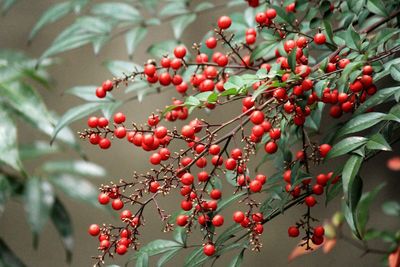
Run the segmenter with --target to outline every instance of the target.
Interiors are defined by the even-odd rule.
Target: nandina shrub
[[[367,226],[369,207],[382,186],[378,180],[374,190],[363,193],[360,171],[363,165],[381,151],[391,150],[391,145],[399,140],[400,96],[400,64],[397,56],[400,50],[399,28],[400,2],[387,0],[384,4],[377,0],[359,1],[267,1],[249,0],[247,12],[215,17],[215,28],[202,41],[189,46],[180,43],[158,60],[150,59],[147,63],[126,75],[107,80],[91,93],[101,99],[131,83],[144,83],[153,88],[173,87],[177,92],[177,97],[163,111],[150,114],[146,122],[130,122],[122,112],[116,112],[110,120],[101,116],[88,117],[88,127],[79,133],[80,137],[102,149],[112,149],[112,142],[123,142],[149,152],[149,171],[144,173],[134,172],[132,179],[125,179],[101,186],[98,199],[101,205],[109,205],[120,214],[119,225],[94,224],[89,227],[89,234],[98,237],[96,265],[102,265],[107,257],[131,253],[138,266],[148,266],[148,257],[160,254],[159,267],[185,249],[192,250],[182,265],[197,266],[209,261],[215,262],[221,255],[232,250],[238,251],[230,266],[239,266],[246,250],[260,251],[262,246],[260,239],[266,224],[289,209],[303,209],[305,214],[288,225],[288,236],[299,240],[300,254],[323,247],[329,249],[336,239],[336,230],[346,221],[356,239],[350,242],[366,252],[383,254],[391,266],[399,266],[399,235],[388,231],[379,231]],[[146,222],[143,211],[151,206],[155,207],[154,216],[158,216],[165,231],[175,231],[175,240],[159,239],[140,246],[140,233]],[[214,109],[229,109],[232,105],[240,105],[243,110],[226,121],[210,122],[209,117],[193,118],[190,113],[196,109],[207,109],[212,114]],[[329,202],[337,196],[342,196],[343,210],[326,223],[313,216],[313,207]],[[275,173],[264,173],[249,167],[257,154],[263,154],[263,160],[256,165],[272,160],[276,167]],[[163,208],[162,198],[171,193],[181,195],[182,202],[176,204],[176,212],[167,213]],[[382,238],[389,242],[385,250],[371,248],[367,242],[375,238]],[[392,202],[385,207],[389,214],[399,214],[398,204]],[[346,157],[346,163],[336,168],[331,167],[333,158]],[[379,80],[391,76],[392,87],[379,86]],[[190,234],[199,231],[203,237],[202,244],[190,238]],[[226,207],[237,204],[237,211],[230,215],[225,212]],[[187,121],[185,125],[179,129],[170,123],[179,120]],[[317,165],[325,165],[329,171],[321,173],[314,170]],[[222,186],[231,188],[231,194],[222,195]],[[182,148],[174,151],[169,148],[173,142]],[[68,119],[61,119],[61,126]]]

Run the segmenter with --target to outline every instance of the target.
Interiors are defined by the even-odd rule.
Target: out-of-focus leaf
[[[215,5],[213,3],[207,2],[203,2],[199,3],[194,9],[194,12],[199,12],[204,11],[210,9],[212,9]]]
[[[70,263],[72,259],[72,255],[74,243],[73,232],[72,222],[70,216],[68,212],[60,200],[56,197],[53,207],[51,211],[51,219],[61,238],[66,252],[66,258],[68,263]]]
[[[187,13],[189,12],[186,7],[186,3],[182,1],[181,2],[175,1],[165,5],[161,11],[159,13],[160,16],[166,16],[164,17],[174,16]]]
[[[9,267],[24,267],[26,266],[14,253],[0,237],[0,266]]]
[[[44,12],[38,21],[37,21],[29,35],[29,40],[32,40],[41,29],[45,26],[49,24],[53,23],[57,21],[66,15],[70,12],[71,12],[73,7],[70,2],[62,2],[53,5]]]
[[[122,21],[137,22],[141,21],[142,18],[140,12],[135,8],[133,6],[126,3],[118,2],[105,2],[107,3],[102,3],[94,5],[91,11],[94,14],[100,16],[108,17],[112,19],[120,20]]]
[[[20,160],[17,145],[17,130],[15,125],[10,116],[4,109],[5,108],[0,106],[0,136],[2,137],[2,141],[0,143],[0,162],[4,163],[17,170],[22,172],[22,164]]]
[[[128,75],[133,72],[136,71],[142,71],[143,67],[133,62],[116,60],[114,61],[106,61],[104,64],[111,73],[116,77],[120,77],[124,75],[124,74]]]
[[[101,207],[97,200],[98,192],[97,188],[92,184],[86,180],[78,177],[67,174],[62,175],[53,175],[49,177],[51,182],[57,187],[64,192],[64,193],[72,198],[89,203],[96,207]]]
[[[34,235],[34,246],[36,247],[38,243],[38,235],[42,230],[48,220],[50,216],[50,213],[54,203],[54,192],[52,187],[49,183],[45,181],[41,181],[38,177],[29,177],[25,189],[25,209],[27,213],[29,223],[32,231]]]
[[[179,16],[175,18],[171,21],[171,25],[173,30],[174,36],[177,39],[179,39],[186,28],[192,23],[196,20],[196,14],[192,13],[194,14],[186,14]]]
[[[141,253],[137,253],[138,256],[136,262],[135,267],[148,267],[149,265],[149,255],[147,253],[143,252]]]
[[[388,201],[383,204],[382,207],[383,212],[387,215],[394,216],[400,216],[400,203],[395,201]]]
[[[6,203],[11,195],[12,189],[10,184],[7,179],[4,175],[0,174],[0,219],[4,211]]]
[[[162,58],[165,55],[171,54],[174,49],[178,44],[178,42],[174,40],[167,40],[165,41],[153,44],[148,48],[147,52],[151,55],[158,58]]]
[[[65,93],[76,96],[82,99],[87,101],[102,102],[106,102],[115,101],[115,100],[111,94],[107,93],[106,97],[102,99],[98,98],[95,93],[96,91],[97,86],[92,85],[94,86],[79,86],[73,87],[65,91]]]
[[[19,153],[21,160],[33,159],[38,157],[56,153],[60,151],[60,147],[56,144],[50,145],[48,141],[35,141],[32,143],[19,145]]]
[[[245,249],[243,249],[240,253],[233,258],[229,265],[229,267],[240,267],[242,263],[244,255],[244,253]]]
[[[62,173],[66,173],[75,174],[83,176],[95,176],[100,177],[106,175],[106,170],[102,167],[94,163],[86,161],[78,160],[80,161],[46,161],[42,166],[42,170],[46,172],[51,174],[58,173],[58,174]]]
[[[369,11],[373,13],[383,17],[387,17],[389,15],[385,8],[384,4],[379,0],[368,0],[367,3],[367,7]]]
[[[390,68],[390,73],[392,78],[397,81],[400,81],[400,66],[398,65],[392,65]]]
[[[354,137],[349,137],[344,139],[332,146],[332,149],[331,149],[326,157],[326,159],[337,157],[343,155],[352,151],[360,147],[365,144],[368,140],[367,138],[359,136],[352,136]]]
[[[168,251],[161,256],[158,261],[156,266],[158,267],[162,267],[163,266],[177,254],[178,254],[181,249],[182,248],[175,248],[177,249],[173,249],[169,251]]]
[[[147,28],[140,26],[137,27],[129,31],[125,34],[125,42],[127,49],[127,51],[130,56],[133,55],[134,52],[139,43],[145,38],[148,32]]]

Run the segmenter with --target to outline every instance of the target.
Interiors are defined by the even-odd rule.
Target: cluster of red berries
[[[105,98],[107,93],[108,92],[113,90],[114,86],[113,82],[109,80],[105,80],[100,87],[96,88],[96,92],[95,92],[97,97],[100,98]]]

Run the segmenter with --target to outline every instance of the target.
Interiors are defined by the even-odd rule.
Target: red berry
[[[316,183],[322,186],[325,186],[327,183],[329,179],[327,176],[328,175],[323,174],[319,174],[316,178]]]
[[[324,235],[325,231],[323,226],[318,226],[314,228],[314,236],[321,237]]]
[[[277,144],[275,142],[271,141],[265,144],[265,151],[270,154],[272,154],[276,152],[278,148]]]
[[[280,129],[276,128],[272,129],[269,132],[270,137],[275,140],[280,138],[281,134],[281,133]]]
[[[299,232],[300,234],[298,227],[294,226],[292,226],[288,228],[288,233],[290,237],[295,237],[299,236]]]
[[[209,153],[212,155],[218,155],[220,152],[220,147],[217,145],[211,145],[209,149]]]
[[[120,124],[124,122],[125,122],[126,118],[126,116],[121,112],[119,112],[115,114],[114,117],[114,122],[118,124]]]
[[[218,27],[221,29],[226,29],[230,27],[232,22],[231,18],[227,16],[221,16],[218,21]]]
[[[156,153],[152,154],[150,158],[150,162],[151,164],[156,165],[160,164],[162,159],[160,154],[159,153]]]
[[[99,119],[98,117],[98,127],[103,128],[107,126],[108,126],[109,121],[105,118],[104,117],[100,117]]]
[[[106,90],[103,89],[103,87],[99,87],[97,88],[96,89],[96,96],[99,98],[105,98],[106,96]]]
[[[227,65],[228,63],[228,57],[226,55],[222,55],[217,58],[217,62],[216,62],[219,66],[223,67]]]
[[[111,145],[111,141],[109,139],[105,138],[101,138],[99,142],[99,147],[102,149],[108,149]]]
[[[253,180],[252,182],[251,180],[249,187],[252,192],[260,192],[262,188],[262,184],[261,182],[257,180]]]
[[[182,62],[181,59],[176,58],[172,60],[170,66],[171,64],[171,68],[175,70],[177,70],[182,66]]]
[[[367,65],[363,67],[362,71],[364,75],[371,75],[373,72],[373,68],[371,67],[373,66]]]
[[[316,204],[316,200],[315,197],[311,196],[309,196],[305,198],[305,202],[307,206],[312,207]]]
[[[217,39],[215,37],[211,37],[207,39],[205,43],[208,48],[211,49],[215,48],[217,45]]]
[[[185,54],[186,56],[186,52],[187,52],[185,47],[183,46],[179,46],[174,49],[174,53],[175,57],[180,58],[184,58]]]
[[[109,91],[113,89],[113,82],[109,80],[107,80],[102,83],[102,87],[105,91]]]
[[[165,73],[160,74],[159,79],[159,81],[161,85],[166,86],[170,85],[171,81],[171,77],[169,73],[167,72],[163,72]]]
[[[100,204],[105,205],[109,203],[110,198],[108,194],[104,193],[100,193],[98,197],[98,200]]]
[[[194,136],[195,132],[194,128],[193,127],[189,125],[186,125],[182,127],[181,132],[184,137],[188,138],[192,138]]]
[[[321,195],[324,191],[323,186],[322,186],[318,184],[317,184],[313,186],[312,189],[313,193],[317,195]]]
[[[323,237],[315,236],[315,234],[312,238],[312,242],[316,245],[321,245],[323,243],[324,239]]]
[[[108,240],[102,240],[100,243],[100,249],[107,249],[110,245],[110,241]]]
[[[203,248],[203,250],[204,254],[208,256],[212,256],[215,252],[215,246],[212,244],[206,244]]]
[[[97,236],[100,232],[100,228],[97,224],[93,224],[89,226],[88,233],[93,236]]]
[[[255,124],[261,124],[264,120],[265,117],[263,112],[259,111],[254,111],[251,115],[250,120]]]
[[[260,235],[262,234],[264,229],[263,230],[263,225],[259,223],[255,225],[253,229],[254,231],[255,232]]]
[[[188,216],[186,215],[179,215],[176,220],[177,225],[182,227],[186,225],[188,221]]]
[[[192,209],[192,203],[191,201],[183,200],[181,203],[181,208],[186,211],[188,211]]]
[[[267,177],[265,175],[261,174],[257,174],[255,178],[255,179],[261,183],[261,184],[265,184],[265,183],[267,179]]]
[[[122,200],[118,198],[116,199],[114,199],[112,203],[112,208],[115,210],[119,210],[123,208],[124,204]]]
[[[119,244],[116,248],[116,253],[120,255],[124,255],[127,251],[127,247],[124,245]]]
[[[243,212],[239,211],[236,211],[233,215],[233,219],[236,223],[240,223],[244,220],[245,216]]]
[[[328,144],[323,144],[319,146],[319,150],[321,157],[326,157],[328,153],[331,149],[332,147]]]
[[[89,139],[90,143],[95,145],[99,143],[100,141],[100,136],[94,133],[90,135]]]
[[[260,24],[264,24],[265,23],[267,19],[267,15],[265,13],[261,12],[259,13],[257,13],[255,17],[255,21]]]
[[[167,57],[163,57],[161,60],[161,66],[164,68],[169,68],[171,63],[171,60]]]
[[[212,224],[217,227],[222,226],[224,222],[224,218],[223,216],[218,214],[219,215],[215,215],[212,220]]]
[[[160,186],[160,184],[156,181],[152,181],[150,184],[149,192],[150,191],[152,193],[156,193],[158,190]]]
[[[114,134],[117,138],[121,138],[120,139],[125,137],[126,135],[126,128],[122,126],[118,127],[114,130]]]
[[[274,19],[276,17],[277,13],[275,9],[271,8],[267,9],[265,12],[266,16],[270,19]]]
[[[317,33],[314,37],[314,42],[319,45],[325,44],[326,40],[326,36],[325,35],[321,33]]]
[[[185,185],[189,185],[193,184],[194,179],[193,175],[189,173],[185,173],[180,179],[180,181],[183,182],[181,183]]]
[[[208,181],[209,177],[208,173],[205,171],[201,171],[203,172],[198,173],[198,176],[197,174],[198,179],[200,182],[204,182]]]
[[[125,210],[121,212],[120,214],[120,218],[123,222],[125,219],[131,219],[132,215],[132,212],[129,210]]]
[[[144,68],[144,72],[147,76],[152,77],[153,77],[156,72],[156,67],[152,64],[146,64]]]
[[[91,128],[96,128],[98,125],[98,118],[93,116],[94,117],[90,117],[88,120],[87,125]]]
[[[210,193],[210,197],[213,199],[217,200],[221,198],[222,194],[220,190],[218,189],[213,189]]]

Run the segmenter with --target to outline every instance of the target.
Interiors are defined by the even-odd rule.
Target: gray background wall
[[[361,257],[362,252],[342,241],[330,254],[325,255],[320,251],[288,263],[286,258],[299,240],[287,238],[287,227],[295,222],[304,211],[304,208],[296,208],[266,225],[262,238],[264,245],[261,253],[247,252],[243,266],[378,266],[380,257],[372,254]],[[61,95],[62,91],[77,85],[98,84],[111,76],[101,64],[105,59],[115,59],[128,60],[123,38],[119,38],[106,46],[98,56],[94,56],[92,48],[88,46],[59,55],[63,63],[52,67],[51,73],[55,81],[55,88],[51,90],[41,89],[42,96],[49,107],[61,114],[71,107],[82,102],[73,97]],[[32,241],[22,204],[11,200],[6,207],[6,211],[0,219],[0,236],[6,240],[11,248],[30,266],[66,266],[63,247],[53,226],[49,223],[41,236],[39,248],[35,251],[31,246]],[[47,28],[41,32],[30,46],[27,45],[27,37],[32,27],[43,11],[56,1],[50,0],[22,0],[4,17],[0,17],[0,47],[22,50],[32,57],[39,56],[61,30],[74,20],[72,16]],[[90,159],[108,169],[109,179],[92,181],[96,184],[129,176],[134,170],[143,171],[148,168],[148,155],[121,142],[115,142],[109,151],[101,151],[84,143],[82,145],[89,155]],[[72,216],[75,233],[75,246],[72,266],[90,266],[94,263],[89,256],[96,254],[97,242],[86,233],[89,223],[116,222],[110,215],[64,197],[64,199]],[[387,181],[387,185],[380,195],[380,200],[373,205],[371,225],[393,229],[399,226],[398,221],[383,216],[380,208],[381,200],[398,199],[398,174],[387,169],[385,164],[387,159],[397,153],[385,153],[371,163],[363,170],[366,189],[371,189],[382,181]],[[132,102],[120,109],[126,113],[129,119],[140,122],[145,121],[150,112],[166,105],[175,94],[172,89],[159,96],[148,96],[141,105]],[[184,35],[184,42],[188,45],[200,39],[218,15],[225,13],[220,10],[202,15],[196,23],[188,28]],[[145,48],[152,43],[169,38],[172,34],[169,25],[152,28],[151,33],[140,46],[134,57],[135,62],[142,63],[146,61]],[[157,215],[150,211],[147,215],[148,224],[143,231],[142,242],[146,243],[152,239],[161,238],[167,239],[171,236],[162,232]],[[326,208],[322,205],[314,209],[317,217],[322,220],[327,219],[340,207],[338,199]],[[21,124],[23,130],[19,132],[20,139],[27,143],[40,135]],[[171,211],[176,210],[179,205],[178,197],[172,197],[166,200],[165,209]],[[232,253],[221,258],[217,266],[226,266]],[[85,120],[73,124],[72,128],[76,131],[85,127]],[[229,112],[217,111],[214,119],[223,120]],[[108,263],[123,264],[128,257],[117,257],[116,261],[109,260]],[[181,266],[180,257],[170,262],[169,266]],[[266,174],[273,174],[273,169],[267,165],[264,169]],[[29,167],[33,170],[41,161],[32,161]],[[73,152],[62,156],[64,158],[77,157]],[[231,107],[233,112],[239,112],[239,107]],[[199,244],[201,240],[192,242]],[[122,93],[116,96],[123,97]],[[339,161],[334,164],[343,164]],[[383,245],[377,242],[376,246]],[[399,151],[397,146],[394,151]]]

